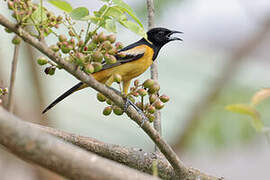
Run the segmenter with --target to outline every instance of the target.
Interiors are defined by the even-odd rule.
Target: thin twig
[[[22,38],[26,42],[38,49],[41,52],[47,56],[56,63],[79,80],[101,93],[113,101],[115,104],[123,109],[125,108],[125,102],[124,98],[119,95],[105,85],[98,82],[93,77],[86,74],[75,66],[75,65],[70,63],[66,61],[51,50],[48,46],[32,36],[27,32],[21,28],[17,28],[15,24],[12,23],[2,15],[0,13],[0,24],[6,27],[14,32]],[[179,177],[184,179],[187,177],[198,177],[193,172],[189,171],[189,167],[186,167],[169,145],[151,125],[148,121],[144,122],[144,119],[133,107],[129,106],[126,111],[126,114],[134,121],[139,125],[143,125],[141,127],[155,143],[163,154],[167,159],[170,163]]]
[[[17,68],[18,59],[20,44],[18,44],[14,46],[14,51],[12,63],[11,72],[9,88],[9,91],[7,105],[7,110],[11,112],[13,112],[14,97],[13,93],[14,95],[14,88],[16,76]]]
[[[150,29],[154,27],[154,18],[155,14],[154,9],[154,1],[152,0],[147,0],[148,19],[148,29]],[[158,110],[155,114],[156,119],[155,117],[154,126],[155,130],[160,133],[160,135],[162,134],[161,121],[161,112],[159,111]],[[155,80],[156,82],[158,79],[158,72],[157,61],[156,61],[152,64],[151,69],[151,79]],[[155,144],[155,152],[159,152],[159,150],[157,146]]]
[[[241,66],[246,57],[252,53],[261,43],[270,32],[270,17],[265,19],[265,20],[260,30],[253,35],[250,35],[248,39],[244,42],[237,48],[235,49],[227,63],[222,70],[216,79],[212,83],[211,89],[207,93],[195,106],[186,120],[186,124],[184,130],[180,135],[177,141],[173,146],[176,151],[181,151],[189,140],[189,139],[199,123],[198,123],[205,112],[209,109],[216,98],[219,97],[220,93],[237,72]]]
[[[0,108],[0,143],[14,154],[23,159],[27,160],[58,173],[59,174],[70,179],[76,180],[97,179],[101,180],[112,179],[128,179],[132,180],[147,179],[159,179],[154,177],[135,170],[106,159],[98,156],[93,153],[87,152],[75,146],[60,140],[60,139],[45,133],[35,128],[31,128],[27,123],[4,110],[3,108]]]

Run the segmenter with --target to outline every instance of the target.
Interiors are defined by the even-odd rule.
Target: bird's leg
[[[128,107],[131,106],[138,112],[143,119],[143,121],[141,125],[142,127],[146,120],[147,122],[148,120],[148,119],[145,115],[143,111],[138,107],[125,95],[123,96],[122,92],[110,86],[107,86],[108,88],[112,90],[117,94],[120,96],[121,96],[125,99],[124,110],[123,108],[124,112],[126,112]]]

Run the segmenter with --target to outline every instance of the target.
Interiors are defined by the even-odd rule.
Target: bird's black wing
[[[124,57],[120,57],[119,55],[115,55],[117,62],[112,64],[106,64],[106,63],[104,60],[102,63],[103,67],[100,71],[115,67],[120,65],[126,63],[137,60],[143,56],[146,50],[142,45],[149,45],[149,43],[143,38],[137,42],[134,43],[118,51],[118,53],[121,53],[125,55]]]

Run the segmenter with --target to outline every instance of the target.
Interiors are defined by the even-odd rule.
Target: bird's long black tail
[[[81,82],[77,84],[71,88],[63,94],[60,96],[47,107],[45,107],[47,108],[43,110],[42,114],[44,114],[45,113],[61,101],[70,95],[74,92],[80,89],[81,89],[81,88],[84,84],[85,83]]]

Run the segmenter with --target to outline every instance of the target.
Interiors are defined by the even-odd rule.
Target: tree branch
[[[27,32],[21,28],[12,23],[2,15],[0,13],[0,24],[4,26],[14,32],[18,35],[25,41],[34,47],[47,56],[53,61],[62,67],[71,74],[79,80],[85,83],[94,89],[100,92],[113,101],[118,107],[124,108],[125,103],[124,99],[109,88],[95,80],[93,77],[86,74],[75,66],[75,65],[68,62],[63,59],[51,50],[48,47],[48,46],[41,42],[37,39],[33,37]],[[200,174],[195,174],[188,169],[180,160],[176,154],[155,129],[151,126],[149,122],[145,122],[142,126],[142,128],[155,143],[163,154],[167,159],[170,163],[180,178],[184,179],[187,177],[196,177]],[[139,125],[142,125],[143,119],[137,111],[133,107],[129,106],[126,112],[127,115]]]
[[[104,143],[93,138],[87,137],[82,136],[48,127],[43,126],[31,123],[27,123],[32,128],[37,128],[52,135],[59,137],[64,140],[80,147],[86,150],[97,154],[101,156],[120,163],[147,173],[152,175],[152,169],[153,161],[158,160],[158,170],[159,176],[163,179],[168,179],[172,178],[174,179],[178,179],[178,177],[171,166],[165,158],[159,154],[151,153],[146,152],[141,149],[135,148],[129,148],[117,145]]]
[[[152,0],[147,0],[147,4],[148,18],[148,29],[150,29],[154,27],[154,18],[155,14],[154,9],[154,1]],[[155,114],[156,119],[155,119],[154,123],[154,127],[157,132],[159,132],[160,135],[162,135],[161,120],[161,112],[159,111],[158,110]],[[151,65],[151,79],[155,80],[156,82],[158,79],[158,70],[157,61],[153,61],[155,62]],[[158,152],[159,150],[157,146],[155,146],[155,151]]]
[[[114,179],[159,179],[148,175],[116,163],[98,156],[89,152],[87,152],[77,147],[62,141],[57,138],[42,132],[35,128],[31,128],[28,123],[24,122],[6,111],[2,108],[0,108],[0,143],[12,152],[21,158],[32,162],[46,168],[54,171],[61,175],[74,180],[93,179],[100,179],[98,180]]]
[[[14,88],[16,75],[17,69],[18,58],[19,52],[20,44],[18,44],[14,46],[14,51],[12,63],[10,79],[9,91],[8,95],[7,108],[8,111],[13,112],[13,106],[14,100],[13,102],[14,94],[13,96],[14,92]]]
[[[165,158],[159,154],[146,152],[141,149],[133,148],[129,148],[117,145],[104,143],[93,138],[87,137],[82,136],[48,127],[43,126],[36,124],[31,123],[27,123],[31,128],[38,129],[50,134],[58,137],[64,140],[80,147],[86,150],[97,154],[108,159],[116,161],[120,163],[147,173],[152,174],[152,166],[154,161],[158,160],[158,175],[163,179],[180,179],[176,174],[173,169]],[[200,177],[204,179],[217,179],[217,178],[209,176],[198,171],[194,169],[190,168],[190,174],[196,174]]]

